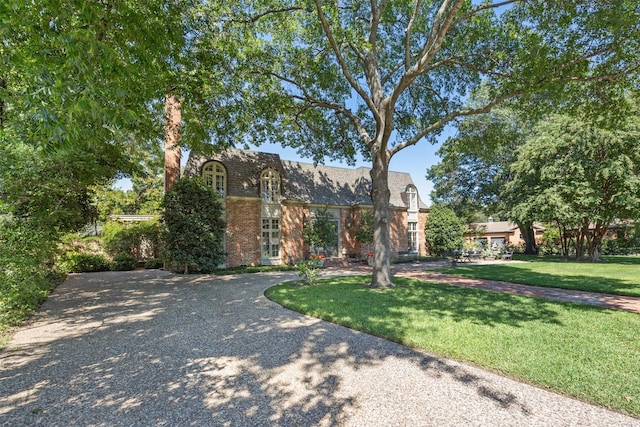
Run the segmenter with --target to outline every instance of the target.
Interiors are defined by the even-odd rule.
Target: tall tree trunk
[[[181,104],[176,95],[167,95],[165,102],[165,148],[164,152],[165,168],[165,193],[169,191],[174,183],[180,176],[180,164],[181,156],[180,141],[181,119]]]
[[[389,160],[386,156],[386,149],[381,153],[376,153],[373,157],[373,165],[370,173],[372,181],[371,197],[374,209],[374,262],[371,287],[388,287],[393,286],[391,278],[390,261],[390,192],[388,186],[388,172]]]
[[[533,228],[533,224],[527,223],[522,223],[518,222],[517,224],[520,230],[522,238],[525,242],[525,253],[533,255],[538,253],[537,246],[535,240],[535,233]]]

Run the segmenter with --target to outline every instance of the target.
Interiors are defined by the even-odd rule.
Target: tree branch
[[[344,58],[341,53],[332,31],[326,18],[319,0],[314,0],[316,7],[317,14],[319,18],[324,32],[333,50],[343,74],[353,89],[357,92],[367,105],[373,114],[379,119],[379,113],[376,106],[368,95],[351,74]]]
[[[396,153],[409,146],[414,145],[425,136],[434,131],[444,126],[459,117],[463,117],[468,116],[486,113],[490,112],[493,107],[502,102],[523,93],[523,91],[519,90],[501,96],[493,100],[482,107],[472,109],[450,112],[436,122],[419,132],[412,138],[390,149],[391,156],[395,155]]]
[[[461,22],[466,20],[476,14],[484,10],[495,9],[512,4],[522,2],[526,0],[507,0],[500,3],[490,4],[484,4],[462,15],[457,19],[453,22],[452,27],[456,26]]]
[[[411,34],[412,29],[418,14],[419,10],[422,0],[416,0],[414,11],[412,15],[405,31],[405,69],[409,69],[411,66],[410,62],[411,58],[410,46]]]
[[[291,12],[295,11],[304,10],[304,8],[300,7],[290,7],[286,8],[276,9],[266,11],[257,15],[251,16],[247,19],[235,20],[231,20],[239,23],[249,24],[253,24],[265,17],[269,15],[282,13],[285,12]]]

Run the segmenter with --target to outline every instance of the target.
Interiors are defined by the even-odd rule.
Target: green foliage
[[[430,253],[441,256],[446,252],[461,248],[463,243],[463,233],[464,229],[463,225],[451,208],[436,204],[432,206],[425,227],[425,234]]]
[[[26,318],[63,278],[50,272],[55,249],[55,233],[35,228],[30,224],[7,215],[0,214],[0,332],[8,326],[15,325]]]
[[[225,256],[223,246],[225,229],[224,212],[218,193],[210,187],[205,185],[199,177],[180,179],[166,195],[163,204],[164,208],[163,221],[166,228],[165,241],[165,258],[186,273],[190,271],[206,273],[214,271],[224,262]]]
[[[73,252],[62,255],[58,261],[57,265],[60,270],[69,273],[96,272],[110,270],[110,264],[108,260],[105,256],[97,254],[91,254]]]
[[[373,213],[369,210],[362,209],[360,212],[360,216],[355,234],[356,240],[365,245],[370,245],[373,241],[374,226]]]
[[[553,115],[536,127],[533,136],[518,150],[518,160],[512,164],[513,180],[505,187],[512,201],[510,216],[519,220],[534,220],[550,222],[560,229],[564,255],[568,256],[571,240],[575,241],[576,257],[580,259],[587,253],[591,260],[597,260],[601,242],[609,227],[615,220],[637,219],[640,211],[640,122],[636,116],[631,115],[615,129],[610,129],[602,123],[591,120],[563,115]]]
[[[105,249],[109,254],[114,255],[124,252],[131,254],[135,258],[141,260],[145,258],[158,258],[161,250],[161,241],[164,230],[162,224],[155,220],[130,223],[124,223],[113,221],[105,223],[102,229],[102,235]]]
[[[331,212],[326,208],[321,208],[315,211],[315,216],[305,227],[303,234],[304,243],[311,247],[312,251],[326,255],[330,255],[336,248],[338,235],[335,219]]]
[[[137,260],[134,256],[127,252],[122,252],[115,256],[110,264],[110,269],[113,271],[128,271],[136,269],[138,264]]]
[[[303,280],[306,285],[316,285],[318,281],[318,274],[319,268],[314,260],[301,260],[294,266],[299,275]]]
[[[505,185],[511,180],[510,166],[516,159],[516,148],[523,144],[527,136],[528,123],[526,118],[511,105],[503,105],[484,115],[472,116],[460,121],[456,136],[448,138],[436,152],[442,161],[427,170],[427,179],[434,181],[433,202],[445,204],[453,209],[458,217],[463,218],[466,223],[479,222],[486,222],[486,219],[477,221],[478,212],[484,212],[493,215],[505,211],[505,206],[501,198]],[[478,91],[470,103],[478,102],[488,95],[484,91]]]
[[[144,268],[147,269],[158,269],[163,267],[163,260],[159,258],[150,258],[145,261]]]

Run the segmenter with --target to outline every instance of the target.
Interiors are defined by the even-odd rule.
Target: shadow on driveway
[[[397,344],[289,311],[262,296],[267,287],[297,277],[291,272],[230,276],[179,276],[157,271],[74,274],[50,296],[34,319],[17,332],[12,343],[0,355],[0,424],[16,426],[49,425],[355,425],[492,425],[541,424],[639,425],[637,420],[467,366],[427,355]]]

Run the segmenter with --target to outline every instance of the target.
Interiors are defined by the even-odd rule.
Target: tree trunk
[[[526,223],[517,223],[521,233],[522,238],[525,242],[525,254],[536,255],[538,252],[537,246],[535,240],[535,233],[532,224]]]
[[[165,168],[165,193],[169,191],[174,183],[180,176],[180,160],[181,156],[180,141],[181,119],[181,104],[176,95],[167,95],[165,102],[165,148],[164,152]]]
[[[390,208],[389,204],[390,196],[390,192],[388,186],[388,171],[389,159],[383,154],[378,153],[373,156],[373,165],[370,173],[372,181],[371,197],[374,209],[374,250],[373,248],[374,260],[371,287],[388,287],[393,286],[391,278],[390,261]]]
[[[589,228],[589,220],[585,218],[582,223],[582,225],[577,232],[576,241],[576,260],[580,261],[584,259],[586,250],[586,243],[588,238]]]
[[[607,230],[607,226],[602,224],[596,223],[594,231],[593,236],[589,236],[588,245],[588,254],[590,261],[597,262],[601,261],[600,256],[600,248],[605,234]]]

